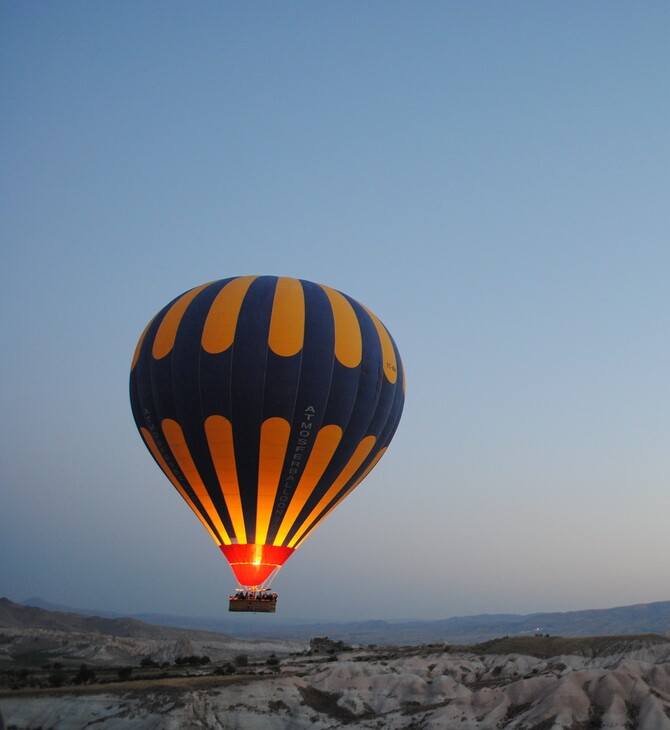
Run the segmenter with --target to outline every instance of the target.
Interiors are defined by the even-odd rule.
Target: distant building
[[[332,640],[326,636],[324,637],[315,637],[310,640],[310,650],[315,654],[331,654],[340,651],[348,651],[352,648],[340,640],[336,641]]]

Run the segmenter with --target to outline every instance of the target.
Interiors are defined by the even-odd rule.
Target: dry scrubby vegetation
[[[548,658],[562,655],[593,656],[606,656],[632,650],[642,644],[665,643],[669,640],[665,637],[657,634],[638,634],[632,635],[584,637],[537,636],[531,637],[506,637],[497,638],[471,646],[449,647],[454,651],[470,651],[475,653],[494,654],[521,654],[542,658]]]
[[[25,665],[15,668],[0,670],[0,691],[41,690],[48,691],[64,688],[83,687],[99,689],[103,685],[108,689],[113,689],[115,684],[132,682],[144,686],[168,680],[186,680],[206,677],[237,676],[259,676],[279,672],[280,659],[274,654],[251,661],[246,654],[238,654],[230,661],[213,663],[207,655],[193,655],[175,658],[174,663],[156,661],[150,657],[144,657],[137,666],[91,666],[85,663],[75,664],[61,661],[47,662],[37,666]]]

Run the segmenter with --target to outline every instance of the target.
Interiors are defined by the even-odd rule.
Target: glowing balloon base
[[[240,585],[250,588],[256,589],[261,586],[269,585],[275,573],[279,570],[294,551],[294,548],[281,546],[248,544],[232,544],[219,546],[229,562],[234,573]]]

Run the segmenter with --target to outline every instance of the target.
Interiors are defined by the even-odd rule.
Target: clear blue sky
[[[394,441],[375,471],[294,555],[275,581],[284,617],[433,618],[478,613],[582,609],[670,599],[670,4],[664,2],[342,2],[3,2],[0,6],[0,238],[1,252],[0,594],[18,601],[36,595],[61,604],[116,610],[219,615],[235,583],[227,562],[140,443],[127,397],[129,367],[137,339],[149,318],[175,295],[205,281],[240,274],[284,274],[328,284],[367,304],[385,322],[401,350],[407,374],[407,405]]]

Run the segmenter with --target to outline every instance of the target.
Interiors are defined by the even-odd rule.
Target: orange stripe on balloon
[[[334,319],[335,343],[335,356],[342,365],[351,368],[358,366],[362,358],[362,337],[359,323],[353,308],[347,299],[338,291],[326,286],[320,285],[330,301]]]
[[[292,278],[280,277],[277,282],[274,298],[269,333],[269,347],[277,355],[289,357],[298,353],[302,348],[304,339],[305,311],[304,294],[300,281]]]
[[[391,338],[383,324],[371,311],[364,307],[374,324],[377,331],[382,349],[383,365],[383,370],[388,382],[395,383],[397,379],[397,371],[398,369],[395,352]]]
[[[133,370],[138,361],[142,345],[149,329],[155,319],[154,316],[147,325],[141,335],[135,350],[131,366],[131,371]]]
[[[221,538],[214,533],[210,526],[177,479],[165,461],[149,431],[145,428],[141,426],[140,431],[145,443],[162,470],[172,483],[196,515],[218,546],[220,546],[222,542]]]
[[[168,355],[171,351],[173,347],[179,325],[187,308],[192,301],[210,283],[206,283],[187,292],[178,299],[169,309],[160,324],[154,339],[152,351],[153,357],[158,360]]]
[[[214,415],[207,418],[204,423],[209,449],[223,496],[232,522],[236,540],[240,543],[247,543],[245,523],[237,474],[233,439],[232,426],[229,420],[219,415]]]
[[[177,422],[172,419],[163,419],[161,426],[167,442],[185,478],[193,489],[207,514],[221,536],[224,543],[229,545],[232,541],[226,531],[216,508],[198,472],[183,435],[182,429]]]
[[[289,532],[298,516],[330,462],[335,451],[340,442],[342,435],[342,428],[336,425],[329,425],[320,429],[315,439],[309,459],[306,464],[302,475],[285,513],[279,530],[274,540],[274,545],[281,545]]]
[[[312,521],[317,518],[322,510],[326,508],[329,503],[351,478],[356,471],[368,456],[376,441],[375,436],[371,435],[364,438],[359,444],[349,461],[340,474],[304,522],[301,528],[288,543],[288,547],[294,547],[301,539]]]
[[[283,418],[273,417],[264,421],[261,427],[259,463],[255,543],[261,545],[265,543],[275,501],[290,435],[290,423]]]
[[[356,488],[366,477],[382,457],[386,450],[386,448],[384,448],[375,456],[373,460],[363,473],[341,497],[324,513],[322,517],[309,528],[302,536],[295,546],[297,548],[313,530],[315,528]]]
[[[211,305],[202,333],[201,343],[204,350],[212,354],[217,354],[225,351],[231,346],[234,340],[237,322],[242,303],[251,284],[257,277],[253,276],[236,277],[223,287]]]

